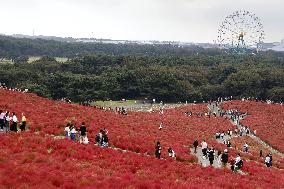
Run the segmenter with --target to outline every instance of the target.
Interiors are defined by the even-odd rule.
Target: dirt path
[[[284,154],[279,151],[275,149],[267,143],[265,142],[260,138],[256,136],[250,132],[249,134],[242,135],[244,136],[248,136],[250,137],[257,142],[261,144],[273,154],[276,154],[283,158],[284,158]],[[208,108],[208,109],[213,112],[217,112],[217,116],[221,116],[220,115],[221,108],[212,103],[211,106],[209,103]],[[241,124],[240,126],[239,121],[246,118],[246,115],[240,116],[240,120],[235,122],[233,120],[232,122],[231,116],[227,115],[228,118],[230,118],[232,124],[236,126],[239,129],[241,129]],[[222,141],[219,140],[217,141],[222,143]],[[224,139],[227,140],[227,139],[228,138]],[[226,137],[228,137],[227,135]],[[238,137],[240,137],[239,135]],[[249,129],[249,126],[248,127]]]
[[[264,148],[268,149],[272,154],[276,154],[283,158],[284,156],[284,154],[271,147],[271,146],[263,141],[258,137],[250,133],[251,134],[245,135],[242,136],[248,136],[264,146]],[[203,156],[201,149],[201,147],[198,147],[197,152],[198,153],[194,153],[194,149],[191,149],[191,154],[192,154],[196,156],[198,160],[198,163],[204,167],[210,166],[209,160]],[[210,112],[216,114],[216,116],[220,116],[221,110],[218,104],[214,103],[210,103],[212,104],[208,104],[208,108]],[[232,137],[226,134],[224,137],[224,139],[216,139],[217,142],[220,143],[224,144],[224,141],[227,141],[234,137],[242,137],[238,135],[232,135]],[[220,162],[219,157],[215,156],[214,158],[213,165],[214,168],[222,168],[222,166]],[[240,126],[239,121],[233,122],[230,115],[226,115],[231,121],[231,123],[237,127],[239,129],[241,128],[241,124]],[[248,174],[242,171],[243,170],[238,170],[237,172],[242,175],[246,175]],[[245,118],[247,116],[240,116],[241,118],[240,120]],[[226,167],[230,169],[229,165]]]
[[[210,164],[209,159],[204,157],[202,152],[201,147],[198,147],[197,149],[197,153],[194,153],[194,149],[193,148],[189,149],[191,150],[191,154],[193,154],[197,157],[198,161],[198,163],[204,167],[210,166]],[[219,158],[216,156],[214,157],[213,166],[215,168],[221,168],[221,164],[218,161]]]

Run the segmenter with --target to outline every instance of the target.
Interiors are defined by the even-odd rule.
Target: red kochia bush
[[[219,117],[213,118],[192,116],[188,117],[184,115],[184,111],[201,112],[207,111],[206,104],[199,104],[168,110],[162,115],[158,113],[140,113],[131,112],[126,116],[116,114],[112,112],[106,112],[90,107],[86,107],[48,100],[32,94],[24,94],[10,91],[0,90],[0,96],[6,100],[0,102],[0,108],[15,111],[19,116],[23,111],[27,116],[30,132],[2,134],[0,136],[0,186],[6,188],[128,188],[240,188],[284,188],[283,171],[275,168],[268,169],[261,163],[245,161],[244,169],[249,175],[241,176],[226,169],[217,170],[212,168],[203,168],[195,162],[195,157],[189,154],[189,147],[195,139],[201,140],[205,139],[209,145],[223,151],[224,145],[215,143],[214,135],[216,131],[225,131],[233,126],[229,121]],[[96,133],[101,128],[107,128],[109,132],[110,145],[132,151],[124,153],[120,151],[99,148],[91,144],[86,146],[67,140],[55,140],[49,134],[58,135],[63,134],[64,126],[70,120],[78,126],[82,121],[86,122],[89,140],[93,141]],[[154,145],[158,140],[162,143],[162,157],[167,157],[167,148],[172,147],[177,155],[177,162],[171,159],[163,160],[154,159]],[[236,154],[238,150],[229,150],[230,158]],[[162,121],[164,126],[162,130],[158,130],[159,125]],[[281,166],[282,162],[276,159],[277,163]],[[139,155],[132,152],[139,152]]]
[[[191,111],[194,113],[207,112],[207,104],[188,105],[190,106],[167,110],[162,115],[157,112],[153,113],[131,112],[126,116],[99,110],[91,107],[87,107],[49,100],[37,96],[33,94],[26,94],[4,90],[0,90],[0,94],[6,100],[0,102],[0,107],[9,107],[9,111],[15,111],[19,115],[24,112],[28,120],[29,129],[33,132],[40,131],[44,133],[58,135],[63,135],[65,124],[69,121],[73,121],[78,127],[83,120],[87,126],[89,139],[93,142],[97,131],[101,128],[107,128],[109,131],[110,144],[116,147],[144,154],[154,155],[154,149],[155,143],[159,140],[162,145],[162,157],[167,157],[167,148],[172,147],[180,160],[192,162],[195,158],[189,154],[189,147],[195,139],[201,140],[204,139],[208,142],[210,146],[218,146],[219,150],[223,150],[221,146],[215,142],[213,137],[216,131],[225,131],[232,127],[229,121],[222,118],[213,118],[192,116],[192,117],[185,116],[184,112]],[[162,122],[164,126],[162,130],[158,130],[159,124]]]
[[[284,129],[284,106],[279,104],[269,104],[260,102],[250,101],[231,101],[223,104],[223,108],[228,109],[236,109],[242,112],[246,112],[250,115],[240,122],[245,125],[250,127],[252,131],[256,130],[259,137],[266,142],[270,144],[273,148],[277,149],[283,153],[284,153],[284,144],[283,146],[284,137],[283,133]]]
[[[91,145],[82,145],[66,140],[56,140],[49,137],[40,136],[30,133],[11,135],[4,134],[0,136],[0,186],[4,188],[110,188],[284,188],[284,175],[283,171],[274,168],[268,169],[261,164],[246,161],[244,169],[249,175],[243,176],[233,173],[229,170],[225,169],[203,168],[199,165],[167,160],[158,160],[152,157],[138,155],[133,153],[123,153],[109,149],[104,149]],[[16,146],[21,149],[17,153],[13,153],[12,146]],[[42,140],[35,146],[31,147],[34,141]],[[22,161],[29,157],[29,161]],[[27,141],[23,145],[23,139]],[[87,154],[87,156],[82,156],[82,154]],[[50,148],[54,149],[49,152]],[[40,156],[40,161],[37,160]]]

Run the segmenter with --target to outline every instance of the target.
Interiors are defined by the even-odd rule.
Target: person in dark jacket
[[[159,141],[158,141],[155,148],[155,152],[156,158],[160,159],[161,153],[161,149],[162,149]]]
[[[210,148],[207,152],[210,164],[212,167],[213,163],[215,154],[215,152],[213,148]]]
[[[224,167],[227,165],[228,161],[228,153],[227,149],[225,149],[221,156],[221,161]]]
[[[13,111],[12,122],[11,131],[17,132],[18,131],[17,126],[18,120],[16,115]]]
[[[102,146],[102,144],[103,132],[102,128],[96,136],[95,139],[96,143],[98,146]]]
[[[86,127],[84,122],[82,122],[82,123],[79,130],[80,132],[80,143],[82,143],[84,138],[86,137],[87,131]]]
[[[197,153],[198,141],[197,139],[196,139],[193,144],[194,148],[194,153]]]
[[[0,111],[0,123],[1,131],[3,131],[5,124],[5,117],[6,113],[1,110]]]
[[[272,153],[269,153],[270,163],[269,161],[270,168],[272,165]]]

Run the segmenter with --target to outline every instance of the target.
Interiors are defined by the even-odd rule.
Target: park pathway
[[[201,147],[198,147],[197,149],[197,153],[194,153],[194,149],[192,148],[190,149],[191,153],[192,154],[193,154],[197,157],[198,161],[198,163],[204,167],[206,167],[210,166],[210,164],[209,159],[204,157],[202,152]],[[221,168],[221,164],[218,162],[218,158],[216,155],[213,162],[213,167],[216,168]]]
[[[276,154],[283,158],[284,158],[284,154],[281,152],[275,149],[267,143],[260,138],[256,136],[251,132],[248,134],[242,135],[244,136],[248,136],[252,138],[254,140],[260,144],[262,144],[263,147],[269,150],[272,154]],[[220,112],[222,111],[220,107],[214,103],[212,103],[208,105],[208,107],[209,111],[216,112],[216,115],[219,116],[220,116]],[[232,121],[231,116],[227,115],[226,115],[231,121],[231,123],[237,127],[240,130],[242,126],[239,123],[239,121]],[[246,118],[246,115],[244,114],[240,116],[240,120],[242,120]],[[227,135],[225,139],[225,140],[229,139]],[[223,141],[219,140],[218,141],[218,142],[223,143]],[[240,137],[239,135],[238,137]],[[249,126],[248,127],[249,129]]]

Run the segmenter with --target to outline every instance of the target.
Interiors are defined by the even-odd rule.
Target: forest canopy
[[[186,47],[176,47],[172,45],[160,45],[156,46],[132,44],[94,44],[72,43],[38,39],[18,39],[7,37],[0,37],[0,58],[11,58],[15,60],[13,64],[0,64],[0,81],[10,87],[25,88],[41,96],[56,99],[67,98],[75,102],[82,102],[90,100],[103,100],[110,99],[115,100],[124,99],[135,99],[154,98],[168,102],[191,101],[200,101],[212,99],[222,96],[247,97],[255,97],[261,99],[269,99],[277,101],[284,101],[284,54],[270,51],[260,53],[256,55],[235,55],[227,54],[216,49],[204,49],[196,46]],[[27,63],[27,56],[41,56],[42,58],[32,63]],[[70,58],[67,62],[57,62],[55,58],[57,56]]]

